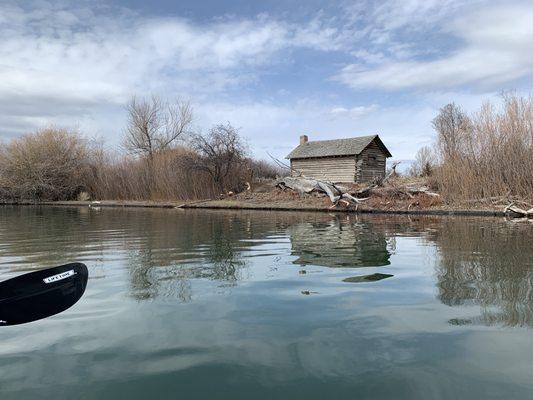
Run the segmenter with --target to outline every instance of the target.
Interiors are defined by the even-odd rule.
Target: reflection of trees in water
[[[250,216],[243,219],[230,215],[207,213],[187,212],[161,218],[152,218],[141,222],[146,233],[142,236],[144,240],[136,244],[134,250],[129,253],[131,273],[132,293],[136,298],[142,299],[160,296],[176,296],[183,301],[189,301],[193,295],[190,279],[199,278],[216,280],[226,284],[236,282],[239,277],[239,272],[245,265],[242,256],[242,239],[251,235],[251,231]]]
[[[227,224],[232,222],[219,220],[213,223],[202,238],[202,242],[196,243],[187,240],[187,244],[180,243],[180,238],[187,235],[187,230],[196,227],[195,222],[199,223],[196,229],[203,229],[202,222],[193,220],[184,221],[178,220],[178,225],[174,224],[167,227],[173,230],[172,234],[176,241],[169,249],[182,249],[178,251],[167,251],[166,244],[159,244],[157,238],[161,235],[166,236],[171,234],[166,229],[162,229],[160,234],[150,235],[149,239],[137,250],[130,253],[130,261],[132,289],[132,294],[139,299],[153,298],[159,296],[177,296],[182,301],[186,302],[191,300],[192,294],[191,280],[200,278],[216,280],[224,284],[234,284],[239,278],[239,272],[245,265],[242,256],[242,249],[238,248],[240,239],[230,235],[226,235]],[[175,231],[175,226],[180,226],[185,231]]]
[[[139,299],[148,299],[160,296],[177,297],[185,301],[192,297],[190,279],[201,278],[219,281],[223,285],[232,285],[238,280],[245,265],[245,252],[256,244],[248,239],[260,240],[274,233],[290,234],[294,253],[301,251],[301,260],[305,258],[305,251],[315,251],[313,262],[319,265],[385,265],[389,263],[384,233],[373,233],[371,223],[357,223],[355,217],[340,218],[322,214],[201,211],[178,212],[174,210],[102,209],[98,211],[82,208],[47,208],[17,207],[0,214],[11,232],[0,231],[3,255],[22,258],[21,264],[31,262],[41,266],[78,259],[81,253],[90,260],[98,252],[100,260],[112,256],[113,252],[124,250],[126,254],[132,296]],[[309,237],[316,237],[312,230],[318,230],[321,236],[319,248],[309,241]],[[324,241],[329,237],[333,238],[331,242]],[[335,261],[340,252],[343,256]],[[317,262],[318,257],[324,264]]]
[[[210,266],[208,270],[202,270],[198,277],[208,278],[228,282],[236,282],[239,278],[239,271],[245,264],[242,258],[244,251],[252,245],[242,241],[253,237],[252,231],[257,232],[258,227],[252,228],[252,216],[248,215],[239,216],[231,215],[211,216],[208,221],[209,234],[205,236],[200,249],[198,249]],[[270,226],[263,226],[264,231],[258,234],[264,235],[268,230]]]
[[[533,228],[529,223],[502,223],[502,221],[472,220],[449,220],[443,220],[441,228],[432,235],[432,239],[438,246],[440,258],[436,268],[438,292],[438,297],[443,303],[451,306],[462,305],[481,305],[481,314],[469,322],[478,322],[486,324],[499,324],[509,326],[533,326],[533,250],[532,246]]]
[[[303,265],[311,264],[329,267],[353,267],[382,266],[389,265],[390,253],[387,248],[388,242],[385,233],[374,225],[371,221],[345,215],[318,221],[306,222],[293,225],[288,228],[292,249],[292,254],[299,256],[293,263]]]
[[[83,259],[104,260],[116,251],[125,250],[127,259],[132,295],[139,299],[147,299],[162,295],[176,296],[185,301],[191,297],[190,278],[206,278],[234,282],[243,263],[238,248],[240,239],[253,236],[255,231],[263,229],[260,225],[252,222],[250,216],[236,220],[234,216],[190,212],[179,214],[174,210],[110,209],[92,210],[85,207],[0,207],[0,256],[8,260],[10,270],[34,268],[57,265],[64,262]]]
[[[450,306],[473,305],[482,307],[480,315],[471,320],[454,319],[451,323],[479,323],[515,326],[533,326],[533,226],[529,223],[509,223],[501,219],[382,216],[332,215],[313,213],[193,211],[112,209],[92,210],[84,208],[22,207],[0,207],[0,257],[15,264],[8,266],[11,270],[50,266],[80,258],[106,262],[117,251],[127,251],[127,265],[132,296],[142,300],[166,295],[188,301],[192,297],[191,278],[213,279],[230,286],[240,279],[241,272],[246,266],[244,253],[257,244],[248,239],[259,240],[273,234],[288,234],[296,264],[311,264],[331,267],[370,266],[389,265],[397,237],[418,237],[436,246],[439,256],[435,266],[439,300]]]
[[[369,218],[375,229],[384,231],[386,235],[418,237],[436,246],[438,256],[435,265],[438,293],[437,297],[443,303],[452,306],[480,306],[481,310],[479,315],[471,319],[454,319],[449,322],[455,324],[467,324],[476,323],[511,326],[533,326],[533,224],[526,222],[512,222],[499,218],[425,217],[421,216],[411,217],[390,216],[382,217],[373,216]]]
[[[79,254],[90,250],[97,254],[102,248],[103,238],[93,231],[94,214],[87,208],[66,208],[18,206],[0,206],[0,256],[10,260],[15,259],[15,263],[9,265],[10,270],[26,269],[33,268],[39,269],[47,266],[53,266],[79,258]],[[20,258],[24,262],[18,262]]]

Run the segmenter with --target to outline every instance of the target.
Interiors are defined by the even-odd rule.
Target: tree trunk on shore
[[[288,188],[303,193],[309,193],[313,191],[316,191],[324,193],[328,196],[333,206],[335,206],[340,203],[347,205],[352,204],[358,204],[366,199],[357,198],[351,195],[346,188],[331,182],[323,181],[309,178],[297,177],[287,177],[280,179],[276,182],[276,186],[282,188]]]

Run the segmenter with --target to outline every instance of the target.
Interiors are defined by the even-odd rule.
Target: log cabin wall
[[[302,172],[303,175],[310,178],[335,182],[354,182],[356,169],[355,158],[354,156],[339,156],[337,157],[324,157],[316,158],[294,159],[291,160],[291,166],[296,170]],[[294,171],[292,175],[297,175]]]
[[[385,178],[386,158],[391,155],[381,142],[377,136],[361,150],[359,154],[347,155],[331,155],[325,156],[319,155],[322,151],[317,151],[317,145],[321,142],[312,142],[314,145],[314,153],[318,155],[305,157],[305,152],[303,152],[304,157],[298,158],[290,158],[294,176],[301,173],[306,177],[338,183],[351,183],[355,182],[360,183],[370,182],[377,178]],[[338,141],[341,142],[340,151],[345,151],[345,139]],[[302,146],[306,146],[307,140],[306,136],[303,141],[296,150]],[[330,147],[332,141],[326,141]],[[307,154],[311,153],[307,148]]]
[[[386,156],[382,149],[374,142],[371,142],[356,158],[355,177],[357,182],[369,182],[378,177],[385,178]]]

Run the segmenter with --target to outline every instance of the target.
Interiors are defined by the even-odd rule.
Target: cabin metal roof
[[[369,136],[364,136],[342,139],[315,141],[309,141],[298,146],[286,156],[286,159],[313,158],[337,156],[343,156],[358,155],[369,145],[375,140],[378,145],[388,157],[392,156],[381,140],[378,135],[371,135]]]

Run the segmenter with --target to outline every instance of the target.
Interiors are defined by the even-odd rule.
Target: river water
[[[0,399],[13,399],[397,399],[532,399],[533,391],[533,223],[486,218],[369,216],[271,212],[188,211],[179,210],[0,207],[0,281],[32,270],[79,260],[89,267],[89,281],[84,297],[69,310],[47,319],[24,325],[0,328]]]

